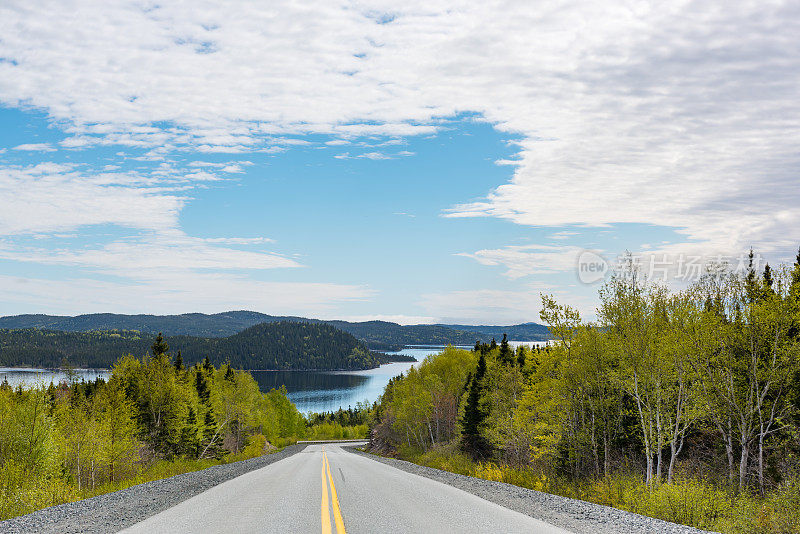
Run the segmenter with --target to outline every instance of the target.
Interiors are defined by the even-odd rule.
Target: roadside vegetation
[[[392,455],[437,468],[603,504],[691,526],[729,533],[800,533],[800,291],[800,253],[794,265],[756,272],[751,255],[750,268],[740,274],[723,265],[711,265],[702,279],[684,291],[674,292],[642,278],[630,261],[601,290],[597,322],[584,322],[577,311],[544,295],[541,317],[549,325],[553,341],[545,348],[511,348],[506,342],[476,345],[472,351],[449,348],[390,382],[371,418],[371,449],[381,454]]]
[[[0,520],[31,512],[48,506],[82,499],[148,481],[270,453],[301,439],[332,439],[366,436],[367,406],[312,416],[307,420],[288,399],[284,389],[261,393],[252,375],[225,364],[215,368],[208,360],[186,367],[179,352],[173,356],[160,335],[150,350],[151,354],[142,358],[124,356],[115,363],[109,381],[82,382],[70,381],[31,388],[11,388],[6,382],[0,385]]]

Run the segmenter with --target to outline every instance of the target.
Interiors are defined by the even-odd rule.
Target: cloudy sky
[[[443,321],[505,323],[538,320],[539,292],[551,293],[591,315],[598,285],[581,283],[575,268],[584,249],[610,260],[627,249],[670,264],[670,275],[680,276],[678,262],[717,256],[735,260],[751,246],[773,263],[792,259],[800,238],[800,4],[791,1],[675,2],[620,1],[464,2],[246,2],[54,1],[4,0],[0,12],[0,313],[170,313],[248,309],[269,313],[356,319],[385,318],[405,323]]]

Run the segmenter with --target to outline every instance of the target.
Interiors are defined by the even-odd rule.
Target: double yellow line
[[[321,476],[322,486],[321,514],[322,534],[332,534],[328,498],[328,481],[330,486],[331,500],[336,530],[338,534],[346,534],[342,515],[340,509],[336,489],[331,473],[326,453],[323,446],[322,456],[323,460]]]

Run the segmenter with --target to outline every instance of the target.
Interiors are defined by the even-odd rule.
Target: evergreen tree
[[[475,373],[472,378],[462,420],[462,449],[469,453],[476,458],[483,458],[489,451],[488,443],[481,435],[481,426],[487,415],[480,404],[484,387],[483,380],[486,373],[486,362],[484,354],[480,354]]]
[[[499,358],[502,363],[506,365],[513,363],[513,353],[509,345],[506,334],[504,334],[500,345],[500,351]]]
[[[774,282],[770,265],[766,263],[763,275],[763,280],[764,290],[766,294],[774,293],[773,286]]]
[[[188,457],[197,457],[200,451],[198,449],[200,444],[198,440],[196,415],[193,407],[190,406],[188,415],[184,426],[181,431],[179,446],[180,452]]]
[[[169,346],[164,340],[160,332],[151,348],[152,353],[154,357],[159,357],[166,354],[169,350]]]
[[[517,365],[520,369],[524,368],[526,360],[526,349],[524,345],[519,345],[517,348]]]
[[[199,398],[200,398],[201,402],[206,403],[208,402],[210,393],[206,379],[204,374],[202,370],[197,370],[195,374],[195,381],[194,385]]]
[[[178,371],[182,371],[184,370],[184,366],[181,352],[182,351],[178,350],[175,362],[175,369]]]
[[[220,459],[224,452],[221,445],[222,438],[221,433],[218,428],[216,419],[211,408],[205,412],[202,449],[200,455],[201,458],[213,458]]]

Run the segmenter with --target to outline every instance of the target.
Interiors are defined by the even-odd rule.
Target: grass
[[[403,458],[418,464],[474,477],[507,483],[535,490],[583,500],[702,529],[731,534],[800,534],[800,479],[789,480],[763,497],[746,492],[739,493],[702,479],[685,477],[671,483],[647,487],[638,476],[619,474],[599,479],[572,481],[547,475],[529,468],[516,468],[491,462],[476,462],[450,445],[421,453],[410,450],[401,450],[400,454]]]
[[[248,446],[237,454],[229,454],[219,460],[205,459],[175,458],[171,460],[157,460],[145,466],[140,466],[133,475],[118,481],[104,483],[91,488],[79,489],[57,473],[52,473],[43,478],[28,477],[23,469],[8,462],[0,465],[0,520],[26,514],[46,507],[80,500],[124,489],[143,483],[166,478],[180,474],[202,470],[212,466],[226,464],[251,458],[261,456],[266,442],[265,436],[257,435],[251,437]]]

